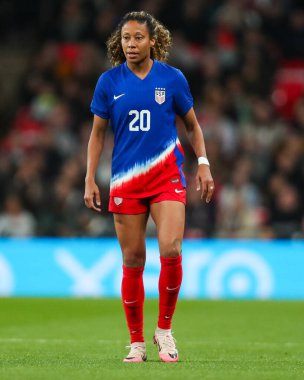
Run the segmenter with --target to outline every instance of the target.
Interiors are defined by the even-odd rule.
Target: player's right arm
[[[94,116],[93,125],[88,145],[87,158],[87,171],[85,181],[85,191],[84,200],[87,207],[96,211],[101,212],[101,198],[99,189],[95,182],[95,178],[96,172],[101,154],[103,149],[105,136],[105,132],[108,125],[108,120],[100,117],[95,114]]]

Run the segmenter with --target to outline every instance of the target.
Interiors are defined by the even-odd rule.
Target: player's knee
[[[126,248],[126,249],[121,250],[123,251],[123,263],[125,266],[133,268],[142,267],[145,265],[145,252],[142,251],[142,250]]]
[[[174,239],[176,240],[165,242],[164,241],[161,245],[160,243],[160,252],[161,256],[166,257],[176,257],[180,255],[181,253],[182,247],[182,243],[180,239]]]
[[[139,257],[131,257],[133,258],[127,257],[129,258],[124,258],[123,261],[124,266],[131,268],[137,268],[144,267],[145,263],[145,260],[143,258]]]

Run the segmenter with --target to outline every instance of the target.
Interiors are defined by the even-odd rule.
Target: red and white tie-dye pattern
[[[178,139],[173,143],[163,152],[158,156],[149,161],[145,164],[136,166],[120,176],[111,180],[110,196],[125,197],[131,198],[134,197],[139,198],[148,197],[152,195],[166,191],[173,186],[179,188],[182,184],[182,180],[181,176],[184,176],[182,165],[177,163],[176,148],[183,157],[184,155],[183,149]]]

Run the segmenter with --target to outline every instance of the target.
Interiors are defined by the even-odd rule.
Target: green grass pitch
[[[75,380],[156,379],[160,379],[249,380],[304,379],[304,302],[190,301],[179,301],[174,321],[174,329],[180,355],[180,363],[163,363],[159,361],[156,348],[152,343],[152,337],[157,317],[157,301],[147,299],[145,307],[145,334],[147,345],[148,361],[144,363],[122,363],[122,359],[127,353],[128,336],[120,300],[90,299],[32,299],[2,298],[0,302],[0,380]]]

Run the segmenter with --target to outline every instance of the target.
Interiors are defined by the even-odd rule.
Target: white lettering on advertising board
[[[10,266],[7,260],[1,255],[0,256],[0,296],[8,296],[12,295],[13,291],[14,283],[14,277]]]

